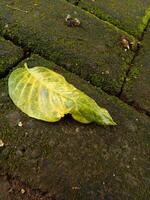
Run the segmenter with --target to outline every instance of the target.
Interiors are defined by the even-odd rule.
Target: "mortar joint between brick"
[[[13,41],[12,38],[6,37],[8,36],[3,36],[4,39],[11,42],[18,47],[22,49],[23,53],[23,54],[20,59],[18,59],[8,70],[7,69],[5,73],[2,73],[4,74],[0,76],[0,79],[2,79],[6,77],[10,72],[13,68],[14,68],[21,62],[27,58],[30,57],[31,53],[31,50],[28,48],[23,47],[17,44],[15,44],[17,43]]]
[[[134,37],[135,39],[135,36],[126,30],[122,28],[119,27],[113,23],[108,20],[105,19],[97,16],[94,14],[90,12],[85,8],[82,8],[78,6],[81,0],[79,0],[79,1],[73,4],[74,5],[76,6],[80,9],[86,12],[99,20],[103,21],[103,22],[107,23],[115,28],[116,28],[121,31],[125,33],[130,36]],[[71,4],[73,3],[66,1]],[[137,38],[136,38],[137,40],[139,39]]]
[[[127,69],[126,74],[124,78],[123,84],[122,84],[120,92],[116,95],[116,96],[120,98],[122,96],[124,89],[125,86],[128,78],[129,77],[129,73],[131,72],[134,62],[137,56],[139,55],[141,47],[140,43],[139,43],[136,50],[134,55],[130,63],[129,64],[128,71]],[[141,37],[139,41],[140,42],[142,42],[144,40],[144,36],[147,30],[148,26],[150,22],[150,19],[149,19],[147,24],[144,30],[141,35]]]

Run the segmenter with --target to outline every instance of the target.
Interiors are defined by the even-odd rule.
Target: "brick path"
[[[150,195],[150,89],[150,61],[150,2],[146,0],[104,0],[31,0],[22,1],[12,0],[0,0],[0,7],[0,132],[0,139],[4,142],[4,146],[0,148],[0,200],[15,199],[56,200],[150,200]],[[118,125],[114,127],[98,126],[94,124],[86,125],[78,123],[68,116],[57,123],[45,123],[28,117],[17,109],[8,96],[7,87],[8,74],[17,67],[21,67],[26,62],[31,67],[39,65],[48,67],[63,75],[68,81],[93,98],[98,104],[107,108]],[[68,15],[72,16],[72,21],[65,20]],[[77,17],[79,24],[74,24]],[[22,126],[18,126],[21,121]]]

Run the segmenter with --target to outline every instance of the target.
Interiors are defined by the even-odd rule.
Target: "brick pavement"
[[[126,200],[130,199],[143,200],[150,198],[150,183],[149,168],[150,164],[149,149],[150,142],[149,95],[149,70],[150,29],[148,24],[150,15],[149,8],[150,2],[137,0],[124,2],[116,1],[80,0],[82,1],[48,0],[17,1],[1,0],[0,5],[0,120],[0,138],[5,144],[0,150],[0,171],[1,175],[0,186],[0,199],[44,199],[69,200],[73,199],[90,200]],[[28,117],[17,109],[10,100],[7,90],[7,82],[9,73],[16,68],[23,66],[24,62],[28,63],[29,67],[40,65],[50,68],[60,73],[71,83],[92,97],[98,104],[107,108],[118,125],[114,127],[104,127],[93,124],[85,125],[75,122],[69,115],[57,123],[45,123]],[[20,121],[23,126],[18,126]]]

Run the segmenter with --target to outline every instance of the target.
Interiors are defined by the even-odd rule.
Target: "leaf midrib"
[[[49,88],[45,83],[45,82],[39,79],[37,79],[39,78],[35,76],[33,72],[31,72],[31,70],[26,66],[25,65],[25,70],[27,70],[27,72],[37,81],[41,83],[39,84],[41,84],[48,89],[49,92]],[[67,96],[63,95],[58,92],[52,87],[53,88],[50,88],[52,91],[58,95],[63,97],[67,99],[71,99],[74,103],[75,107],[74,111],[75,110],[77,109],[77,104],[74,99],[70,98]],[[74,91],[78,91],[75,87],[74,90]],[[70,85],[72,84],[68,83],[66,84]],[[65,78],[64,81],[66,82]]]

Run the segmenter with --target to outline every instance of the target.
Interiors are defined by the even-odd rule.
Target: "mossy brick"
[[[26,61],[29,67],[38,66],[45,66],[62,74],[67,80],[78,88],[83,91],[96,100],[98,104],[108,109],[114,119],[118,125],[113,127],[105,126],[98,126],[94,124],[85,125],[77,122],[68,116],[56,123],[48,123],[32,119],[19,111],[13,104],[8,96],[7,89],[7,80],[1,81],[0,88],[0,106],[1,111],[0,118],[0,137],[5,145],[1,150],[0,157],[1,155],[0,164],[3,172],[15,177],[28,185],[33,189],[37,189],[43,192],[48,192],[52,195],[53,199],[58,199],[71,200],[75,199],[80,200],[90,200],[109,199],[116,200],[135,199],[137,200],[148,199],[150,195],[150,184],[149,163],[150,159],[149,155],[150,135],[150,121],[148,117],[139,113],[132,108],[122,102],[117,98],[106,95],[101,89],[97,89],[75,75],[67,72],[62,68],[34,54],[30,59],[23,61],[18,67],[23,66]],[[22,127],[18,126],[18,122],[22,122]]]
[[[15,64],[23,57],[23,53],[22,49],[19,49],[21,48],[15,46],[12,42],[8,41],[1,37],[0,38],[0,77],[2,76]]]
[[[136,45],[136,39],[110,24],[101,20],[64,0],[48,0],[35,2],[29,0],[15,1],[11,2],[8,0],[0,0],[0,26],[1,34],[13,38],[20,44],[31,49],[35,53],[37,53],[48,59],[53,61],[58,64],[65,67],[68,70],[79,75],[83,78],[90,81],[93,85],[100,86],[106,91],[108,91],[113,94],[119,92],[124,79],[125,74],[128,69],[128,63],[130,63],[134,53],[131,49],[127,51],[122,47],[121,42],[122,37],[127,37],[129,41],[134,43],[134,48]],[[81,23],[79,27],[68,27],[65,20],[69,13],[73,18],[77,18]]]
[[[127,77],[125,86],[123,90],[122,97],[123,98],[127,99],[125,100],[144,110],[149,113],[150,113],[150,26],[148,26],[147,30],[145,33],[144,40],[142,41],[140,50],[138,56],[136,57],[128,77]]]
[[[98,17],[111,23],[115,25],[133,35],[139,38],[140,38],[150,18],[150,1],[148,0],[97,0],[80,0],[79,5],[82,8],[92,13]]]

